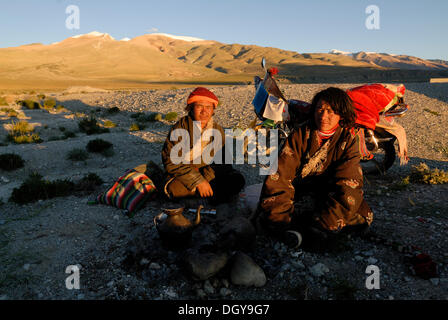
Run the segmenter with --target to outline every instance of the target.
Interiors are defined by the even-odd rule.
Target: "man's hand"
[[[196,187],[198,192],[201,197],[209,197],[213,196],[213,191],[211,186],[207,180],[204,181],[197,185],[197,187]]]

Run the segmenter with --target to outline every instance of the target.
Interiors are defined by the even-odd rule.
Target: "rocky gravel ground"
[[[408,137],[410,164],[401,167],[397,161],[385,176],[365,176],[365,196],[375,215],[371,233],[390,242],[382,242],[363,237],[343,237],[333,250],[326,252],[312,252],[301,249],[291,250],[274,240],[261,236],[248,248],[235,246],[227,250],[217,250],[215,245],[225,238],[226,231],[243,226],[249,214],[243,198],[237,198],[232,203],[218,206],[216,215],[204,215],[201,223],[194,232],[192,244],[188,250],[169,250],[162,245],[152,219],[167,206],[176,206],[159,200],[150,201],[130,219],[119,209],[101,205],[88,205],[88,198],[106,189],[127,169],[151,160],[161,165],[160,154],[164,139],[173,121],[147,122],[144,130],[130,132],[129,127],[136,120],[130,116],[138,112],[167,114],[172,111],[184,114],[185,101],[191,89],[128,92],[46,93],[65,106],[66,111],[27,110],[13,104],[9,106],[19,111],[19,117],[34,125],[44,142],[37,144],[20,145],[8,144],[0,146],[0,154],[17,153],[25,160],[25,167],[14,171],[0,171],[0,197],[4,202],[0,207],[0,299],[265,299],[272,300],[295,299],[348,299],[352,300],[375,299],[448,299],[447,235],[448,203],[448,185],[422,185],[412,183],[404,188],[399,182],[410,173],[412,166],[424,161],[432,168],[448,170],[448,84],[408,83],[406,101],[412,108],[399,122],[405,127]],[[78,194],[20,205],[7,201],[10,195],[34,170],[47,179],[78,179],[91,171],[97,174],[106,182],[90,194]],[[253,86],[212,87],[221,101],[214,118],[225,127],[245,127],[255,118],[250,103],[254,93]],[[67,159],[67,153],[74,148],[84,148],[94,137],[113,142],[114,154],[108,157],[90,154],[88,160],[76,162]],[[437,265],[437,276],[424,280],[413,273],[408,255],[402,247],[414,246],[414,250],[428,254]],[[81,118],[92,114],[101,122],[109,120],[118,125],[108,133],[89,136],[78,131],[78,122]],[[315,93],[331,85],[324,84],[290,85],[280,84],[287,97],[310,101]],[[234,166],[243,173],[248,186],[263,182],[256,165],[243,164]],[[66,267],[77,264],[80,268],[80,290],[66,289]],[[380,289],[366,289],[366,267],[376,265],[380,272]],[[0,113],[2,142],[12,118]],[[60,127],[75,133],[75,137],[59,141]],[[341,88],[353,87],[358,84],[342,84]],[[120,108],[118,113],[107,112],[114,107]],[[244,232],[251,233],[249,226]]]

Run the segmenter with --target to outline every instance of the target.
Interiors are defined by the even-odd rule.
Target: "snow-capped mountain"
[[[179,36],[163,33],[152,33],[149,35],[159,36],[163,36],[174,39],[179,40],[188,41],[186,42],[202,41],[206,41],[203,39],[198,38],[194,37],[184,36]]]
[[[71,37],[71,38],[75,39],[84,38],[103,38],[108,39],[115,40],[110,34],[106,33],[101,33],[97,31],[94,31],[87,34],[82,34]]]
[[[406,69],[417,70],[443,70],[448,69],[447,65],[439,61],[435,60],[427,60],[416,57],[405,55],[383,53],[371,52],[366,52],[362,51],[354,53],[334,49],[329,52],[329,54],[349,56],[353,58],[354,60],[366,62],[372,65],[388,68]]]
[[[332,49],[329,53],[329,54],[344,55],[348,56],[352,56],[354,54],[351,52],[347,52],[335,49]]]

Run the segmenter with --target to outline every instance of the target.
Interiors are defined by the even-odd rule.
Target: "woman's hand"
[[[201,197],[209,197],[213,196],[213,191],[211,186],[208,181],[205,180],[199,184],[198,184],[196,188],[198,192]]]

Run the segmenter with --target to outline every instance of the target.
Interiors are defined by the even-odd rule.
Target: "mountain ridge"
[[[412,80],[444,76],[446,71],[448,77],[448,62],[441,60],[427,60],[412,56],[365,52],[351,53],[333,49],[330,53],[302,53],[276,48],[234,43],[230,44],[196,38],[163,34],[146,34],[132,38],[117,40],[107,33],[94,31],[89,33],[75,36],[50,44],[32,44],[6,48],[0,48],[0,84],[10,81],[42,81],[50,83],[54,81],[99,81],[129,83],[152,83],[197,82],[247,83],[256,75],[263,75],[260,63],[262,57],[266,58],[269,67],[274,66],[280,69],[279,77],[291,82],[348,81],[383,81],[387,80],[398,81],[408,78]]]

